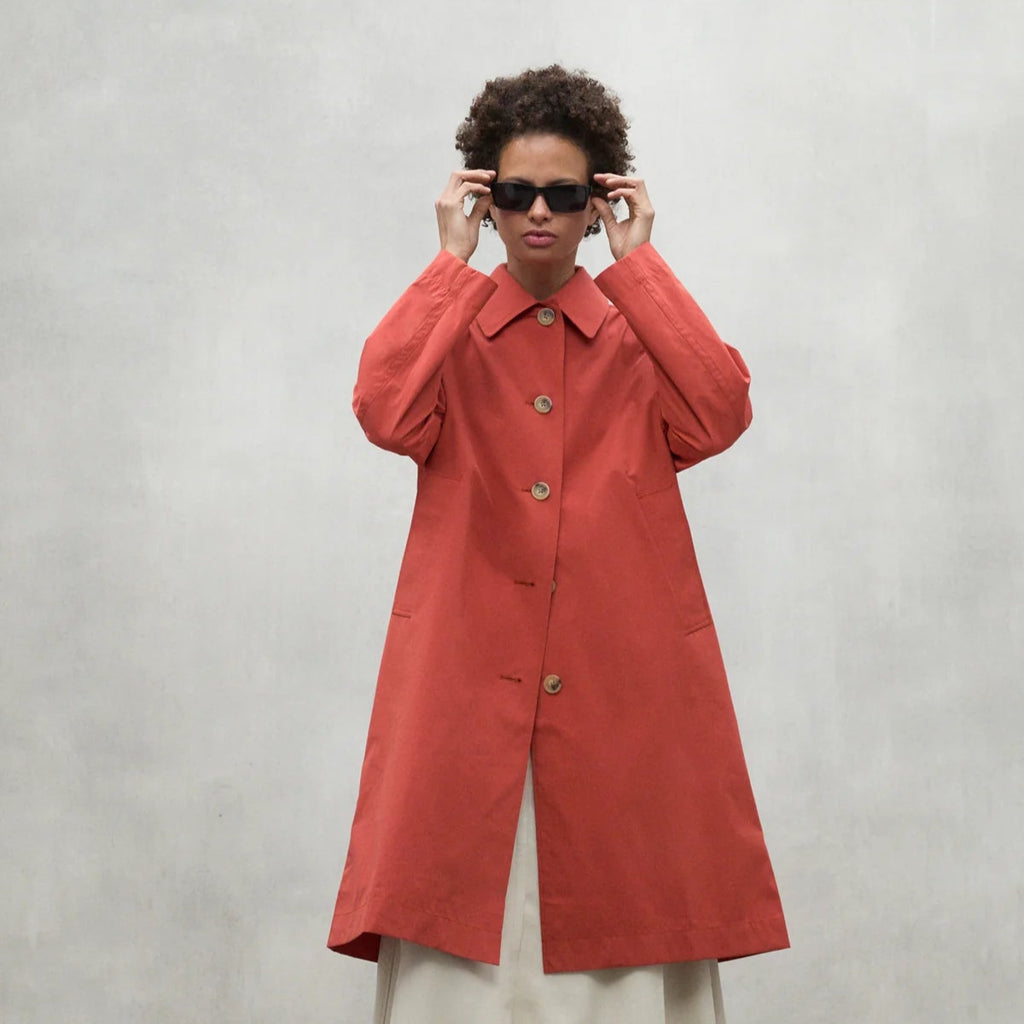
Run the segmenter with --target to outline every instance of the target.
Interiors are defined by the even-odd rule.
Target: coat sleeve
[[[724,343],[682,283],[648,241],[601,273],[595,281],[621,313],[653,363],[666,437],[678,471],[729,448],[750,424],[752,415],[748,391],[750,376],[739,351]]]
[[[361,357],[353,397],[354,412],[369,440],[382,448],[412,457],[419,465],[426,461],[438,437],[444,413],[442,370],[446,358],[497,286],[494,281],[443,249],[391,308],[366,341]]]

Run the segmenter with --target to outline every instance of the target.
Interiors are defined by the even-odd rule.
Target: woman
[[[366,341],[355,389],[354,409],[369,439],[418,463],[417,498],[384,649],[351,839],[328,945],[339,952],[380,961],[377,1020],[400,1024],[534,1021],[721,1022],[717,961],[788,946],[781,907],[753,801],[723,666],[676,482],[676,472],[729,447],[750,423],[747,370],[737,351],[724,344],[650,242],[654,212],[643,180],[633,176],[624,120],[615,97],[588,76],[555,66],[487,83],[456,137],[467,168],[454,173],[436,205],[441,250]],[[508,260],[488,277],[468,266],[484,220],[494,221]],[[579,243],[604,226],[614,263],[594,280],[574,263]],[[618,221],[611,206],[621,200],[629,215]]]

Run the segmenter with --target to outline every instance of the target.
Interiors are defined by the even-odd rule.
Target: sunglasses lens
[[[590,190],[588,186],[580,185],[562,185],[549,187],[546,191],[545,197],[549,207],[554,212],[564,213],[573,212],[580,212],[586,208]]]
[[[537,191],[533,186],[514,182],[496,182],[491,185],[491,193],[494,204],[500,209],[518,212],[524,212],[529,209],[533,202]]]

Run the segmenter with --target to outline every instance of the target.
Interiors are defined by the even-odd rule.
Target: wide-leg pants
[[[717,961],[713,960],[576,972],[545,974],[542,966],[538,876],[532,778],[532,765],[528,765],[507,892],[499,965],[482,964],[400,939],[382,936],[377,977],[377,995],[374,1024],[624,1024],[725,1024]]]

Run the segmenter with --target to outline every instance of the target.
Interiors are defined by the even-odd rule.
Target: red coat
[[[583,268],[549,300],[537,302],[500,265],[489,278],[443,250],[395,304],[365,344],[355,390],[355,413],[372,443],[412,457],[419,466],[417,497],[380,669],[350,844],[328,944],[339,952],[375,960],[382,933],[480,961],[497,964],[509,868],[528,755],[533,756],[544,969],[553,972],[747,955],[788,946],[785,924],[748,777],[719,648],[674,473],[729,447],[749,424],[748,374],[740,354],[725,344],[649,242],[592,279]]]

